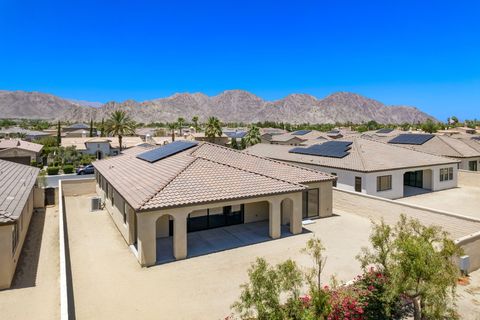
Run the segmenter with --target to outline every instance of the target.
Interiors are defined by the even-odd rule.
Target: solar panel
[[[135,157],[147,161],[151,163],[155,162],[173,155],[196,146],[199,143],[195,141],[175,141],[165,145],[139,154]]]
[[[400,134],[394,138],[389,141],[388,142],[388,143],[395,144],[405,144],[418,145],[422,145],[434,137],[434,135],[430,134]]]
[[[476,136],[474,137],[473,137],[470,139],[480,141],[480,136]]]
[[[293,148],[288,152],[292,153],[319,156],[339,158],[342,158],[348,155],[351,147],[352,142],[346,141],[328,141],[324,143],[312,145],[306,148],[299,147]]]
[[[291,133],[293,134],[291,135],[304,135],[311,132],[311,130],[299,130]]]
[[[386,134],[390,133],[395,130],[391,128],[383,128],[378,130],[377,129],[376,133],[385,134]]]

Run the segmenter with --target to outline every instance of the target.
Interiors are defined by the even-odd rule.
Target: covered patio
[[[268,221],[263,221],[217,228],[187,233],[187,258],[195,257],[222,251],[251,245],[273,240],[269,235],[269,225]],[[156,238],[156,248],[157,264],[161,264],[175,261],[173,253],[173,237]],[[283,225],[281,228],[281,238],[294,235],[289,231],[289,226]],[[303,228],[302,233],[310,231]]]

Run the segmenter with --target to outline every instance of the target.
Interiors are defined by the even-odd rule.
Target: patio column
[[[302,193],[298,193],[291,197],[293,201],[293,206],[292,217],[290,223],[290,232],[293,234],[298,234],[302,232],[302,208],[303,210],[302,203]]]
[[[321,182],[319,188],[319,217],[323,218],[324,217],[328,217],[332,216],[333,212],[332,213],[333,205],[333,191],[332,186],[330,181],[326,182]]]
[[[182,214],[175,215],[174,222],[173,246],[173,253],[176,260],[186,259],[187,255],[187,219],[188,213]]]
[[[156,224],[155,221],[158,216],[146,214],[138,214],[137,225],[138,227],[137,240],[138,260],[142,266],[148,266],[155,265],[156,261],[156,232],[155,228]]]
[[[269,202],[269,236],[273,239],[279,238],[281,235],[281,200],[275,199]]]

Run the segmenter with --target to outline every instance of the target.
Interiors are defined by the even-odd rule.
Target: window
[[[475,171],[479,170],[477,168],[477,161],[475,160],[473,161],[469,161],[469,171]]]
[[[319,214],[319,190],[318,188],[316,189],[308,189],[310,190],[304,192],[303,195],[303,218],[318,216]]]
[[[360,177],[355,177],[355,191],[358,192],[362,192],[362,178]]]
[[[392,176],[390,175],[386,175],[384,176],[378,176],[377,179],[377,192],[382,191],[391,190],[392,188]]]
[[[440,171],[440,181],[446,181],[453,180],[453,168],[451,167],[449,168],[441,168]]]
[[[16,249],[18,244],[19,236],[19,232],[17,224],[13,224],[12,235],[12,254],[15,254]]]
[[[332,185],[333,187],[337,187],[337,181],[338,177],[337,179],[333,181]],[[337,173],[333,173],[333,172],[330,174],[337,177]]]
[[[123,210],[122,212],[124,225],[125,223],[126,225],[127,217],[128,206],[126,202],[124,202]]]

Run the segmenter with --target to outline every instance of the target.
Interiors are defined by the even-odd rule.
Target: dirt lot
[[[52,320],[59,319],[59,268],[58,225],[58,213],[56,207],[48,207],[46,211],[42,210],[34,213],[27,235],[27,238],[23,248],[17,268],[12,288],[6,290],[0,291],[0,319],[16,319],[20,320],[27,319]]]
[[[461,315],[461,319],[466,320],[480,320],[480,270],[477,270],[469,275],[469,285],[459,285],[457,289],[458,297],[458,306]]]
[[[147,268],[141,268],[135,258],[106,212],[88,213],[88,196],[66,197],[67,218],[72,266],[74,294],[77,319],[214,319],[222,319],[230,313],[229,307],[240,294],[239,285],[247,280],[246,270],[254,259],[261,256],[274,263],[290,258],[294,259],[303,266],[310,266],[310,259],[299,252],[312,234],[308,233],[247,246]],[[325,281],[333,274],[337,274],[340,280],[351,280],[360,270],[359,265],[354,258],[362,246],[367,245],[370,228],[370,220],[353,215],[344,215],[318,220],[313,224],[307,225],[306,229],[317,234],[323,240],[327,250],[328,261],[325,271]]]

